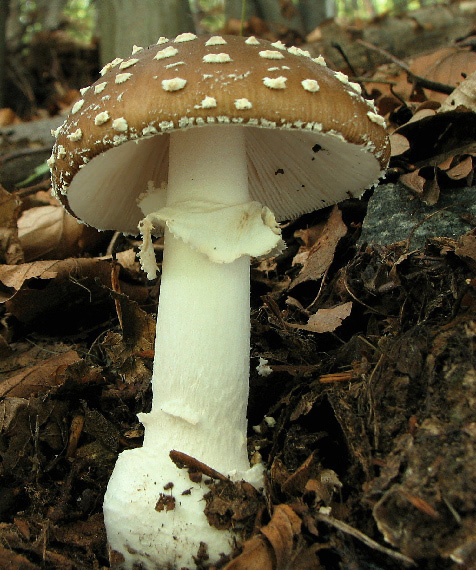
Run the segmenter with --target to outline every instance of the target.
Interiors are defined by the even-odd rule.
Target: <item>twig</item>
[[[417,75],[411,71],[407,64],[402,61],[386,50],[382,48],[360,39],[355,40],[361,45],[382,55],[397,65],[405,71],[411,79],[413,84],[424,88],[450,95],[456,87],[454,86],[433,81]]]
[[[347,280],[347,273],[348,272],[344,271],[343,276],[343,283],[345,288],[348,293],[354,300],[367,309],[371,312],[375,314],[390,318],[394,318],[394,316],[375,309],[365,303],[356,296],[351,290]]]
[[[14,194],[22,198],[29,196],[37,192],[42,190],[46,191],[50,189],[51,183],[50,177],[47,178],[31,186],[26,187],[17,189],[14,192]]]
[[[373,83],[393,86],[399,85],[396,81],[377,79],[370,77],[357,76],[353,76],[348,78],[353,82],[362,83]]]
[[[350,70],[352,74],[352,75],[356,76],[357,75],[355,70],[353,66],[343,48],[340,44],[336,42],[332,42],[331,46],[338,51],[346,63]],[[365,98],[369,99],[369,95],[364,85],[361,84]]]
[[[229,483],[230,481],[228,478],[219,472],[193,457],[177,450],[171,450],[169,454],[171,459],[177,467],[186,467],[190,468],[194,471],[197,471],[208,477]]]
[[[0,157],[0,164],[4,164],[12,160],[26,156],[37,154],[46,153],[44,152],[51,153],[51,146],[42,146],[44,147],[21,149],[12,151]]]
[[[240,36],[243,36],[244,34],[244,28],[246,13],[246,0],[242,0],[242,8],[241,17],[240,32]]]
[[[417,566],[414,560],[398,552],[383,546],[378,543],[357,529],[346,523],[331,516],[318,513],[314,516],[318,521],[326,523],[343,532],[350,535],[359,540],[371,548],[389,556],[409,566]]]

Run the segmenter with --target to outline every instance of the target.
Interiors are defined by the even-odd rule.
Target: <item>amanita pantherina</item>
[[[206,544],[211,562],[231,551],[233,534],[210,526],[204,514],[206,485],[191,482],[186,471],[177,469],[168,456],[171,449],[185,452],[228,476],[260,484],[261,468],[250,469],[246,445],[246,416],[249,364],[249,256],[262,256],[280,248],[280,232],[274,219],[291,218],[360,193],[378,180],[388,161],[389,147],[383,123],[372,104],[362,99],[359,86],[326,68],[322,58],[312,59],[306,51],[253,38],[229,37],[199,37],[184,33],[173,40],[162,39],[147,49],[135,47],[129,60],[116,59],[104,68],[98,81],[83,91],[64,124],[58,129],[50,163],[55,191],[69,212],[93,227],[135,234],[139,223],[144,238],[140,259],[150,278],[155,277],[156,267],[149,231],[165,227],[164,259],[158,310],[152,412],[139,416],[146,429],[143,447],[121,453],[106,492],[104,509],[109,545],[123,555],[126,569],[138,562],[147,568],[192,567],[201,542]],[[175,499],[174,509],[160,509],[158,505],[169,494]]]

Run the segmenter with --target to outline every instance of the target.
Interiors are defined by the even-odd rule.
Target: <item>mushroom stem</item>
[[[249,256],[243,256],[231,263],[214,263],[166,230],[157,324],[154,368],[152,380],[153,404],[151,413],[140,415],[145,427],[144,447],[150,446],[164,454],[164,461],[169,461],[168,454],[172,448],[193,456],[222,472],[249,469],[246,447],[246,414],[248,391],[250,335],[249,302]],[[239,204],[248,201],[246,158],[243,129],[224,127],[212,130],[208,127],[171,134],[169,158],[169,183],[167,191],[167,207],[191,200],[208,201],[229,205]]]
[[[243,255],[229,263],[215,263],[166,229],[163,268],[160,292],[153,378],[153,401],[151,413],[138,415],[146,428],[143,448],[126,451],[120,455],[105,496],[104,511],[109,545],[124,556],[126,569],[139,562],[147,568],[166,567],[192,567],[202,541],[206,544],[211,563],[232,550],[233,534],[210,526],[203,512],[205,505],[203,497],[209,490],[205,483],[192,483],[186,470],[180,470],[170,461],[169,452],[174,449],[190,455],[225,474],[256,481],[261,480],[255,469],[250,470],[246,447],[246,415],[248,387],[250,335],[249,312],[249,255]],[[248,201],[246,160],[243,129],[222,127],[210,132],[207,127],[171,134],[167,207],[188,202],[211,202],[231,207]],[[174,497],[173,507],[169,510],[163,506],[172,504],[168,497]],[[219,238],[226,243],[227,235]],[[147,199],[148,209],[153,200]]]
[[[145,427],[144,448],[149,446],[162,451],[167,462],[170,449],[177,449],[195,457],[224,473],[235,469],[244,470],[249,468],[246,447],[246,411],[248,395],[249,358],[249,256],[244,256],[229,264],[212,263],[205,255],[195,251],[167,231],[165,237],[164,258],[157,323],[154,369],[152,378],[153,404],[151,413],[139,416]]]

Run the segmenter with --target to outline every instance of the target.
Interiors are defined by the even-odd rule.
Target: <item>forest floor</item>
[[[358,242],[371,191],[361,200],[350,200],[286,224],[282,230],[288,248],[278,258],[253,262],[251,276],[252,335],[248,441],[250,454],[268,467],[265,497],[258,498],[240,485],[216,481],[210,488],[208,517],[225,525],[237,521],[250,531],[232,559],[221,566],[230,570],[381,569],[476,569],[476,222],[473,215],[462,217],[467,230],[462,236],[429,235],[423,247],[411,250],[407,239],[386,246]],[[135,414],[148,410],[159,283],[147,281],[136,260],[138,241],[111,233],[97,234],[82,227],[69,233],[62,211],[49,195],[47,182],[28,191],[1,191],[0,198],[0,328],[0,567],[14,570],[63,569],[101,569],[111,567],[102,515],[103,494],[119,451],[140,446],[143,432]],[[400,121],[402,150],[396,152],[386,181],[404,180],[416,199],[438,204],[439,195],[474,187],[474,145],[460,143],[473,133],[474,110],[463,108],[437,116],[438,103],[408,105],[410,116]],[[19,231],[21,215],[40,206],[50,221],[33,232]],[[421,143],[421,133],[433,132],[437,122],[457,131],[453,138]],[[380,107],[392,124],[401,108],[387,97]],[[51,246],[54,223],[61,225],[61,249]],[[425,122],[417,128],[406,122],[423,110]],[[161,261],[161,239],[156,242],[157,259]],[[191,457],[189,466],[200,469]]]

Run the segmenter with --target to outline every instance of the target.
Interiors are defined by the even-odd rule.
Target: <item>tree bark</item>
[[[298,9],[289,2],[288,9],[283,10],[280,0],[247,0],[245,19],[249,20],[251,16],[256,16],[272,26],[289,28],[298,32],[304,36],[305,31],[302,19]],[[242,9],[242,0],[227,0],[225,3],[225,16],[226,20],[232,18],[237,19],[241,19]],[[315,2],[315,0],[310,1]]]
[[[172,37],[182,32],[194,32],[194,24],[188,0],[98,0],[98,26],[100,37],[100,58],[103,65],[116,57],[126,57],[134,44],[145,46],[155,43],[160,36]]]
[[[59,28],[63,18],[63,10],[66,4],[66,0],[42,0],[41,2],[37,2],[41,16],[42,30],[45,31],[55,30]]]
[[[2,0],[0,3],[0,108],[5,107],[6,92],[5,94],[6,80],[6,24],[9,8],[9,0]]]
[[[326,19],[334,17],[336,12],[334,0],[300,0],[298,5],[302,20],[304,29],[306,33],[309,33],[321,24]]]

